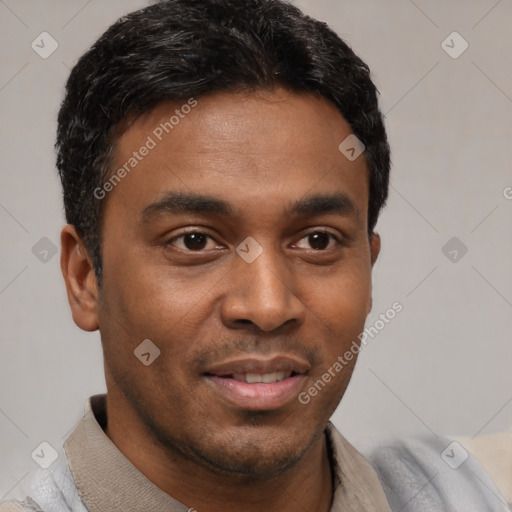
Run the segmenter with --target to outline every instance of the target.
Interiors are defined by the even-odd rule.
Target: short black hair
[[[270,90],[280,85],[292,91],[312,93],[326,98],[335,105],[365,148],[364,154],[369,171],[368,233],[372,233],[388,194],[390,159],[390,152],[382,115],[378,107],[377,90],[370,77],[370,69],[328,25],[305,15],[296,7],[281,0],[164,0],[127,15],[115,22],[79,60],[71,71],[58,117],[57,142],[57,165],[62,183],[66,220],[75,227],[91,256],[96,276],[100,283],[102,270],[101,257],[102,203],[94,193],[109,177],[111,156],[115,142],[122,132],[123,122],[153,109],[160,102],[197,98],[218,92]]]

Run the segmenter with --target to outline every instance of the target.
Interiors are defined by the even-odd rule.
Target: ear
[[[371,261],[372,268],[377,259],[380,252],[381,247],[381,243],[380,234],[373,232],[369,239]],[[373,296],[370,290],[370,294],[368,310],[368,314],[370,313],[372,308],[373,302]]]
[[[373,232],[370,237],[369,242],[370,246],[371,262],[372,268],[376,261],[380,252],[381,246],[381,239],[379,234],[375,232]]]
[[[66,225],[61,231],[61,270],[65,281],[68,299],[71,308],[73,319],[77,326],[86,331],[93,331],[99,328],[97,311],[98,287],[91,259],[83,242],[73,225]]]

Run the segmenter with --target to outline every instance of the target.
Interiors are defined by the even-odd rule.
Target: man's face
[[[299,402],[298,395],[310,388],[357,339],[371,306],[371,265],[379,246],[367,237],[368,177],[364,156],[350,162],[337,148],[352,131],[332,104],[316,97],[280,91],[249,95],[222,93],[199,99],[195,107],[182,109],[178,121],[168,133],[157,128],[186,103],[163,104],[134,122],[115,144],[114,172],[138,152],[140,160],[104,199],[105,203],[102,237],[103,277],[98,318],[103,342],[109,398],[113,406],[137,418],[163,447],[215,469],[258,475],[278,472],[296,462],[321,433],[347,387],[355,360],[341,370],[307,405]],[[149,338],[161,354],[147,367],[133,353],[139,344]],[[138,148],[148,144],[148,135],[156,145],[142,158]]]

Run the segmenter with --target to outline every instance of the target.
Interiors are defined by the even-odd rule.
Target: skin
[[[62,268],[74,320],[81,329],[101,332],[107,388],[108,435],[119,449],[150,481],[181,502],[200,511],[328,511],[332,497],[331,474],[324,429],[347,388],[356,358],[305,406],[295,398],[277,409],[252,411],[229,402],[202,374],[207,366],[236,357],[286,355],[303,358],[310,366],[297,391],[305,391],[356,341],[371,307],[371,270],[380,250],[380,236],[367,234],[368,170],[363,156],[349,162],[337,147],[352,131],[335,107],[322,97],[279,90],[249,94],[223,93],[200,98],[196,107],[105,197],[102,233],[103,282],[99,290],[89,256],[73,225],[62,229]],[[145,219],[142,212],[170,191],[214,196],[230,203],[234,215],[161,211]],[[155,129],[183,104],[163,104],[136,120],[116,142],[113,170],[123,165]],[[287,206],[307,196],[341,193],[353,203],[353,211],[298,215],[285,214]],[[145,366],[132,354],[143,339],[150,339],[162,352],[150,366]],[[250,235],[264,252],[250,265],[237,254],[236,247]],[[175,238],[189,230],[209,235],[201,250],[190,250],[190,237]],[[326,230],[333,235],[320,248],[308,235]]]

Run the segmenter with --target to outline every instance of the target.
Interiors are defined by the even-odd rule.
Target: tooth
[[[277,381],[281,381],[285,379],[286,377],[286,373],[288,372],[282,371],[277,371],[276,373],[276,377]]]
[[[277,379],[276,372],[271,372],[273,373],[269,373],[262,375],[262,382],[265,383],[272,383],[276,382]]]
[[[245,379],[247,383],[258,383],[262,382],[262,377],[260,374],[256,374],[248,373],[245,375]]]
[[[238,381],[245,382],[245,375],[243,374],[233,374],[232,377],[233,379]]]

